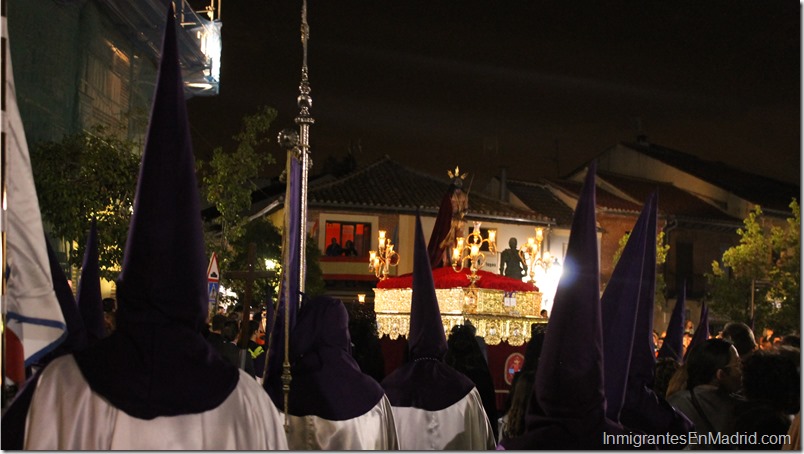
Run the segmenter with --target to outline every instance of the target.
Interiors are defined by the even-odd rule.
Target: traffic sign
[[[217,261],[217,255],[213,252],[208,268],[208,274],[207,272],[208,282],[208,296],[210,305],[215,305],[217,302],[217,298],[219,290],[219,286],[220,274]]]
[[[208,281],[213,282],[218,282],[219,280],[220,274],[218,266],[217,258],[216,253],[213,252],[209,264],[207,273]]]

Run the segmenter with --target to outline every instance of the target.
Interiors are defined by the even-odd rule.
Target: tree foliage
[[[77,268],[82,265],[87,233],[93,217],[97,219],[100,276],[113,281],[118,275],[123,256],[139,171],[141,144],[121,139],[108,128],[97,127],[92,130],[66,136],[59,141],[44,142],[32,146],[31,159],[41,213],[52,234],[78,246],[68,257],[69,263]]]
[[[241,131],[233,137],[238,146],[231,152],[219,147],[213,150],[212,159],[208,162],[199,162],[206,199],[219,211],[219,217],[207,226],[207,251],[216,253],[221,271],[221,285],[235,291],[240,301],[245,292],[245,281],[227,278],[227,271],[246,270],[248,265],[248,244],[255,243],[257,252],[255,270],[266,270],[266,259],[281,265],[282,234],[267,218],[248,219],[248,211],[252,204],[251,196],[256,187],[255,180],[264,166],[275,162],[274,158],[267,150],[271,140],[269,129],[277,114],[273,108],[263,107],[254,114],[244,117]],[[319,294],[323,287],[323,280],[318,260],[319,252],[312,241],[308,241],[308,246],[312,244],[314,253],[307,247],[307,274],[306,287],[307,293]],[[263,305],[276,296],[282,266],[277,266],[274,278],[257,280],[253,289],[253,305]]]
[[[233,253],[232,246],[244,233],[245,226],[248,222],[247,211],[251,205],[251,194],[256,188],[255,180],[263,166],[274,162],[274,158],[267,150],[270,139],[268,132],[271,124],[277,114],[275,110],[269,107],[263,107],[254,114],[244,117],[241,129],[233,138],[237,143],[236,149],[228,151],[220,147],[214,148],[210,162],[198,161],[203,187],[203,195],[209,203],[214,204],[220,215],[208,226],[207,247],[208,252],[216,252],[222,272],[230,268]]]
[[[755,288],[754,299],[754,327],[759,328],[766,326],[772,327],[778,332],[798,332],[800,327],[800,208],[795,198],[790,205],[792,215],[783,226],[773,225],[763,214],[761,207],[757,206],[744,221],[744,227],[737,230],[740,240],[739,244],[725,251],[722,258],[722,264],[717,261],[712,262],[712,274],[707,275],[710,291],[710,306],[713,310],[734,320],[750,322],[751,294],[752,282]]]
[[[324,161],[322,171],[325,174],[330,174],[336,177],[341,177],[350,173],[357,168],[357,155],[362,152],[362,146],[359,140],[357,143],[352,142],[348,145],[345,156],[340,157],[332,155],[328,156]]]
[[[250,243],[254,243],[256,247],[256,256],[255,271],[273,270],[274,274],[270,278],[254,281],[252,306],[263,306],[270,301],[274,301],[279,290],[280,275],[282,270],[282,260],[281,251],[282,235],[279,229],[266,218],[260,217],[248,223],[244,228],[244,233],[232,245],[233,252],[230,263],[230,270],[248,270],[248,248]],[[319,263],[320,252],[312,239],[308,237],[306,252],[306,269],[305,292],[308,296],[312,297],[322,294],[324,289],[322,273]],[[231,279],[222,271],[221,282],[224,287],[231,289],[239,295],[245,295],[246,281],[241,279]]]

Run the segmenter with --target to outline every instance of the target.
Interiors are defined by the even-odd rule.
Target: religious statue
[[[428,254],[433,268],[450,265],[450,252],[456,244],[456,238],[465,236],[464,232],[465,222],[464,217],[468,209],[468,191],[463,191],[463,181],[468,174],[461,174],[459,169],[456,165],[455,172],[447,171],[451,181],[449,189],[442,200],[428,246]]]
[[[501,275],[519,280],[526,275],[527,266],[521,257],[517,248],[517,239],[513,237],[509,239],[509,249],[504,250],[501,254],[500,271]]]

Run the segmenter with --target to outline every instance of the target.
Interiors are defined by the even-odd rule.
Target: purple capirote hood
[[[430,411],[437,411],[449,407],[467,395],[474,387],[474,382],[442,361],[447,351],[447,343],[435,290],[430,262],[424,238],[420,217],[417,212],[414,245],[413,286],[412,291],[410,331],[409,338],[410,361],[391,373],[383,380],[382,385],[393,406],[418,408]]]
[[[198,189],[178,55],[175,18],[172,5],[168,7],[165,33],[155,94],[122,268],[118,283],[117,327],[114,333],[75,355],[79,367],[92,390],[129,415],[142,419],[200,413],[216,408],[227,398],[237,385],[240,375],[236,367],[226,362],[202,336],[201,331],[207,316],[206,271],[207,261],[204,247]]]
[[[348,313],[340,300],[325,295],[308,300],[302,307],[291,335],[290,352],[292,378],[288,401],[289,413],[296,416],[314,415],[329,420],[348,420],[362,415],[378,404],[384,393],[380,385],[371,377],[363,373],[350,353],[350,337],[348,329]]]
[[[555,296],[549,327],[546,333],[535,380],[532,399],[537,399],[528,408],[525,420],[525,433],[518,437],[503,441],[502,446],[508,449],[620,449],[624,447],[605,445],[604,434],[614,435],[632,432],[606,416],[606,399],[604,390],[602,333],[600,299],[598,247],[597,241],[595,180],[596,164],[593,160],[589,167],[573,219],[563,272]]]
[[[78,290],[77,302],[87,333],[88,341],[92,343],[106,336],[106,332],[101,293],[99,270],[99,253],[96,221],[93,219],[87,239],[86,247]]]

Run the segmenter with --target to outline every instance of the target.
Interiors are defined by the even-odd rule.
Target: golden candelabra
[[[394,250],[394,246],[389,238],[386,238],[386,230],[379,230],[378,245],[378,251],[369,251],[369,271],[374,273],[378,279],[382,280],[387,279],[391,266],[397,266],[399,262],[399,255]]]
[[[473,231],[465,238],[459,236],[456,240],[457,245],[453,248],[452,261],[452,266],[455,271],[459,272],[468,267],[471,273],[468,277],[470,281],[470,288],[474,288],[476,282],[481,277],[476,275],[477,271],[485,265],[485,256],[480,250],[483,244],[487,242],[490,253],[496,253],[496,230],[489,228],[487,240],[483,238],[480,232],[480,222],[475,221]]]
[[[546,271],[552,264],[550,253],[546,251],[542,253],[542,243],[544,239],[544,229],[540,227],[535,228],[536,236],[528,238],[527,243],[520,247],[519,254],[526,265],[530,281],[535,285],[535,280],[536,268],[539,267]]]

